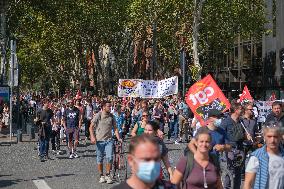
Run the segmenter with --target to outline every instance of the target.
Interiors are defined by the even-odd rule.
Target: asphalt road
[[[40,162],[37,155],[36,147],[36,142],[24,142],[16,144],[0,144],[0,188],[11,189],[109,189],[117,183],[111,185],[98,183],[99,176],[96,167],[96,161],[95,146],[87,143],[86,145],[82,144],[79,146],[77,150],[80,157],[76,159],[68,159],[67,148],[65,144],[61,149],[66,153],[59,155],[51,155],[52,160],[49,160],[45,162]],[[177,145],[170,142],[166,142],[169,149],[169,157],[174,166],[181,155],[186,144]]]

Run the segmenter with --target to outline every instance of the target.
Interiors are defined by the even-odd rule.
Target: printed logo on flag
[[[201,125],[204,125],[207,118],[208,118],[208,114],[209,110],[215,109],[220,111],[223,112],[230,108],[230,104],[228,100],[224,95],[214,80],[211,76],[212,75],[208,75],[193,85],[192,85],[188,91],[186,95],[186,101],[192,111],[198,120],[200,121]]]

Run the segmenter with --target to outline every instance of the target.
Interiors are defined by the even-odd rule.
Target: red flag
[[[245,86],[241,95],[240,96],[239,100],[240,102],[247,101],[253,101],[253,99],[249,91],[247,86],[245,84]]]
[[[274,91],[273,91],[269,99],[267,100],[270,101],[275,101],[276,100],[276,96]]]
[[[215,81],[211,76],[212,75],[208,75],[193,85],[192,85],[188,91],[186,95],[186,101],[188,105],[198,120],[200,121],[201,125],[205,125],[205,121],[208,117],[208,111],[212,109],[216,109],[222,112],[223,112],[230,108],[230,104],[228,100],[224,95],[221,90],[218,86]]]

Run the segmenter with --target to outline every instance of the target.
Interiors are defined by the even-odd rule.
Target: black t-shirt
[[[53,114],[52,110],[48,108],[49,109],[44,110],[44,109],[39,110],[38,115],[39,119],[41,122],[45,122],[49,124],[50,124],[50,121],[53,115]]]
[[[79,126],[80,112],[78,108],[77,107],[73,107],[71,110],[71,108],[67,108],[65,111],[63,116],[66,122],[66,127],[69,128],[75,128]]]
[[[230,143],[233,147],[242,147],[242,144],[245,138],[245,131],[242,126],[240,122],[241,121],[235,122],[230,116],[224,119],[223,119],[220,127],[224,129],[227,135],[228,139]]]

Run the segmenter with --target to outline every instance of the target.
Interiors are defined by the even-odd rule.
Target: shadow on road
[[[39,177],[32,179],[33,180],[43,179],[44,180],[46,178],[51,178],[58,177],[56,178],[60,177],[64,177],[76,175],[72,173],[73,174],[60,174],[51,176],[47,176]]]
[[[84,152],[94,153],[97,151],[95,150],[77,150],[77,153],[86,153]]]
[[[0,188],[2,188],[18,184],[20,182],[24,180],[21,179],[13,179],[9,180],[0,180]],[[9,175],[1,175],[4,176],[11,176]]]

